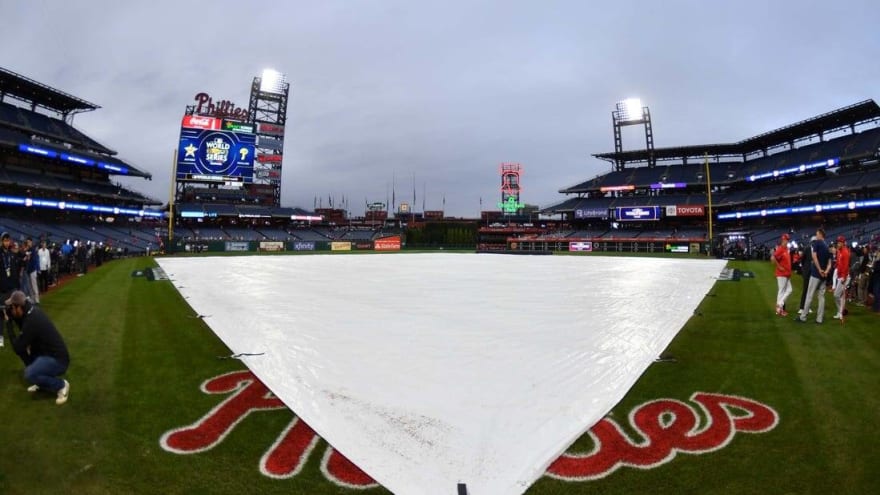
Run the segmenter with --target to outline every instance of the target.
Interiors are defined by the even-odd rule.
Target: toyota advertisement
[[[706,215],[705,206],[701,205],[668,205],[666,208],[666,216],[669,217],[673,216],[684,217],[701,217]]]

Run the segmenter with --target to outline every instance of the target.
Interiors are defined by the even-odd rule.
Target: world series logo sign
[[[246,182],[252,181],[255,155],[255,147],[256,137],[252,134],[191,128],[181,128],[180,146],[178,149],[177,178],[183,181],[193,175],[202,175],[240,178]]]

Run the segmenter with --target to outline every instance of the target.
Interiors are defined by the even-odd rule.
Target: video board
[[[177,160],[177,180],[184,181],[220,182],[228,181],[253,183],[253,173],[255,154],[256,136],[253,132],[253,125],[203,116],[185,116],[182,122]]]

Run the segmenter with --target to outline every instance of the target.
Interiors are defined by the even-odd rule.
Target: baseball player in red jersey
[[[789,314],[784,310],[785,301],[792,292],[791,277],[791,259],[788,244],[790,238],[788,234],[783,234],[780,239],[778,245],[771,258],[775,266],[775,273],[777,281],[778,289],[776,301],[776,315],[781,316],[786,316]]]
[[[846,288],[850,280],[850,273],[849,275],[851,254],[849,249],[846,245],[846,238],[841,234],[837,239],[838,250],[837,251],[837,260],[835,272],[836,274],[836,285],[834,293],[834,300],[837,307],[837,312],[834,316],[835,319],[844,320],[844,315],[846,299]]]

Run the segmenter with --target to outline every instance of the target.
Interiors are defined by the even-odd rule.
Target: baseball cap
[[[845,243],[846,241],[845,237],[842,235],[841,235],[837,237],[836,241],[840,243]]]
[[[783,233],[781,237],[784,240],[789,240],[790,238],[789,234],[785,233]]]
[[[1,239],[11,238],[11,237],[9,233],[4,231],[0,236],[0,240]]]
[[[20,290],[15,290],[10,296],[4,303],[7,306],[14,305],[19,306],[23,306],[27,300],[27,296]]]

